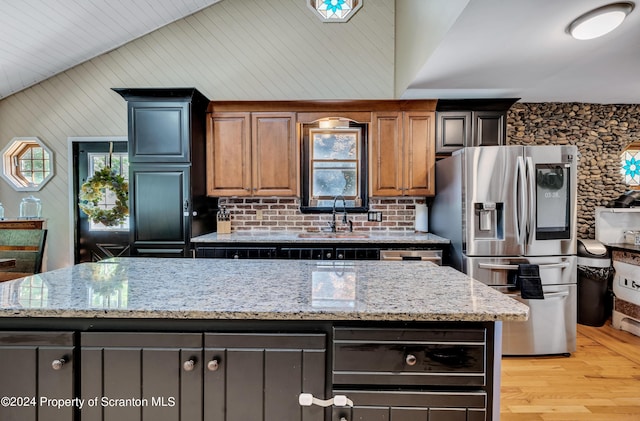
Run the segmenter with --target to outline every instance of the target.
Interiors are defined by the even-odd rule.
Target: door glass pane
[[[566,239],[570,238],[569,228],[571,215],[570,214],[570,200],[571,194],[569,182],[570,178],[570,168],[559,164],[536,164],[536,218],[537,222],[536,233],[536,239]]]
[[[92,177],[99,170],[108,165],[109,161],[109,153],[88,153],[88,178]],[[113,153],[111,157],[111,167],[128,182],[129,168],[129,162],[128,153]],[[118,231],[129,230],[129,217],[127,217],[123,223],[118,226],[107,226],[89,220],[89,231]],[[108,189],[103,197],[103,201],[98,204],[106,210],[114,206],[116,202],[116,195]]]

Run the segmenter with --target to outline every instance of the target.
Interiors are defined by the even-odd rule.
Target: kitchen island
[[[0,382],[0,395],[34,397],[33,405],[0,406],[0,419],[43,420],[223,419],[228,420],[279,419],[298,420],[417,419],[442,420],[497,420],[499,416],[499,391],[501,320],[526,320],[529,308],[455,270],[425,262],[328,262],[314,261],[116,258],[109,261],[83,264],[0,284],[0,370],[5,374]],[[322,400],[345,395],[349,400],[327,407],[301,405],[297,398],[306,392]],[[68,404],[55,408],[40,399],[68,399]]]

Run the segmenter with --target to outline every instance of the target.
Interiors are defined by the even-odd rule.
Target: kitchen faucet
[[[346,201],[343,195],[336,195],[334,198],[332,210],[332,219],[329,223],[332,232],[336,232],[336,203],[340,197],[342,201],[343,209],[343,215],[342,222],[345,224],[349,224],[349,232],[353,232],[353,226],[352,221],[348,219],[346,207]]]

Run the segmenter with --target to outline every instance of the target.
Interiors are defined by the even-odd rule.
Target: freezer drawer
[[[536,299],[530,300],[522,299],[518,292],[510,292],[508,287],[493,287],[530,307],[530,311],[528,321],[518,322],[509,321],[503,322],[503,355],[532,355],[565,354],[575,352],[576,348],[577,300],[577,285],[555,285],[543,286],[544,299]]]
[[[464,272],[475,279],[488,285],[506,286],[514,283],[514,276],[518,268],[518,264],[535,264],[539,265],[541,281],[543,285],[552,285],[575,284],[577,280],[577,260],[576,256],[549,256],[527,257],[473,257],[463,256]]]

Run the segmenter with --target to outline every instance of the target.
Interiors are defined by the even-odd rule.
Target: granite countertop
[[[235,232],[228,234],[211,233],[192,238],[192,243],[285,243],[312,244],[325,243],[338,244],[350,243],[393,244],[449,244],[450,240],[431,233],[422,233],[393,231],[375,232],[355,232],[351,233],[339,232],[337,237],[324,236],[331,233],[306,233],[299,231],[292,231],[270,232],[252,231],[248,232]]]
[[[330,262],[298,260],[169,259],[146,258],[117,258],[95,263],[85,263],[0,284],[0,317],[113,318],[308,320],[445,321],[475,321],[526,320],[529,307],[449,267],[441,267],[429,262],[414,261],[409,262],[372,261]]]
[[[640,253],[640,245],[636,245],[628,243],[607,243],[605,245],[615,250],[629,251],[632,252]]]

